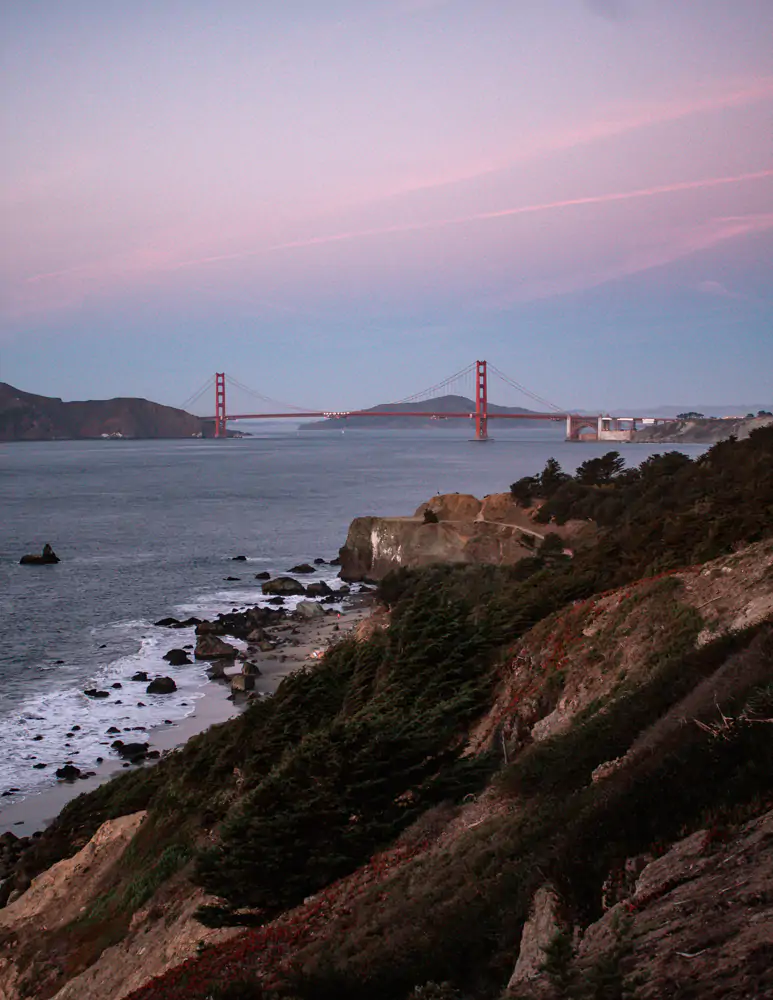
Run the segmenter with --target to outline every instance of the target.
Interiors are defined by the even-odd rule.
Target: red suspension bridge
[[[654,423],[656,418],[630,417],[613,417],[571,413],[526,388],[485,360],[477,360],[460,371],[418,393],[373,409],[333,410],[312,409],[280,402],[247,387],[233,377],[220,372],[209,378],[206,383],[182,404],[182,408],[188,408],[214,389],[215,414],[204,418],[213,421],[215,438],[226,438],[228,421],[294,418],[313,418],[343,420],[355,417],[382,418],[467,419],[474,423],[475,441],[489,441],[488,424],[490,420],[566,421],[566,440],[629,440],[637,426],[643,422]],[[438,394],[467,385],[472,378],[474,409],[444,410],[421,407],[421,401],[434,394],[436,403]],[[489,373],[506,386],[540,405],[541,410],[515,409],[489,404]],[[227,385],[271,408],[256,412],[232,412],[228,405]],[[416,408],[405,408],[410,403],[416,403]]]

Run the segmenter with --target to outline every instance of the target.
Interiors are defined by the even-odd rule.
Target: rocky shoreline
[[[70,800],[103,784],[126,768],[152,765],[154,761],[182,747],[190,738],[237,715],[251,700],[273,694],[283,678],[321,658],[325,649],[359,624],[370,612],[371,596],[366,590],[351,595],[348,586],[315,599],[301,584],[305,597],[292,608],[255,606],[223,613],[209,620],[165,618],[155,623],[169,630],[169,649],[162,659],[168,663],[193,664],[191,657],[207,663],[208,682],[201,690],[194,713],[184,718],[148,728],[138,726],[146,733],[140,741],[129,732],[111,725],[105,732],[105,752],[94,768],[79,768],[72,758],[56,769],[58,783],[16,801],[10,796],[4,797],[0,817],[0,881],[33,838],[50,823]],[[144,673],[127,679],[141,687],[141,691],[160,690],[159,682],[173,680],[160,676],[151,677]],[[195,629],[195,645],[187,641],[179,649],[174,641],[177,630],[185,630],[186,640],[192,625]],[[103,692],[92,688],[83,692],[88,697],[99,697]]]

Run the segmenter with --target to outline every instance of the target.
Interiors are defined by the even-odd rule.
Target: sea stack
[[[55,564],[61,561],[54,552],[50,544],[46,543],[41,554],[25,554],[20,560],[20,565],[34,565]]]

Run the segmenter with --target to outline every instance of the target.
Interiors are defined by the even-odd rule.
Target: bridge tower
[[[476,428],[475,441],[489,441],[487,427],[488,420],[487,401],[487,362],[479,360],[476,363],[476,409],[475,414]]]
[[[215,414],[215,426],[214,430],[216,438],[227,437],[226,422],[226,398],[225,373],[216,373],[215,378],[216,403]]]

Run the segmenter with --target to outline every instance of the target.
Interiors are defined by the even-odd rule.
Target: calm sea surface
[[[100,756],[109,757],[105,731],[109,725],[141,729],[191,714],[206,679],[202,665],[169,668],[160,657],[170,647],[192,641],[192,633],[156,629],[151,623],[163,616],[206,615],[259,601],[258,571],[285,572],[296,562],[336,556],[352,517],[369,514],[408,514],[437,491],[483,494],[506,490],[513,480],[539,471],[551,454],[570,472],[582,461],[611,449],[609,445],[565,443],[560,426],[502,430],[489,444],[471,444],[465,431],[302,432],[259,428],[253,438],[241,440],[137,442],[119,441],[0,444],[0,791],[19,790],[0,800],[0,828],[2,805],[55,782],[53,771],[68,759],[86,769]],[[179,692],[168,696],[149,696],[130,676],[138,669],[175,676]],[[57,566],[33,567],[17,565],[22,553],[39,551],[49,541],[62,560]],[[664,447],[632,445],[618,447],[631,465]],[[90,686],[111,691],[108,699],[93,701],[81,693]],[[335,570],[324,566],[316,578],[332,580]],[[700,454],[702,446],[684,446],[686,453]],[[237,553],[248,556],[248,563],[230,561]]]

